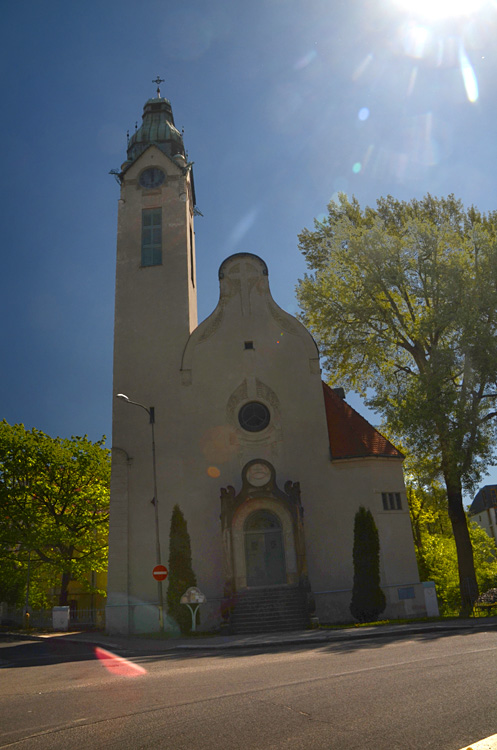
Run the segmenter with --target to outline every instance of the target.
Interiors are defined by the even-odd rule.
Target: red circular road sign
[[[161,581],[167,578],[168,574],[168,572],[167,568],[163,565],[158,565],[154,567],[153,572],[153,576],[156,580]]]

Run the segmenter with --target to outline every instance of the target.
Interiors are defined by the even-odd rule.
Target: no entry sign
[[[158,565],[154,567],[153,572],[153,576],[156,580],[161,581],[167,578],[168,574],[168,572],[167,568],[163,565]]]

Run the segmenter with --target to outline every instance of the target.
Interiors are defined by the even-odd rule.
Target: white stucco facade
[[[169,155],[165,146],[152,144],[123,166],[118,226],[114,366],[114,394],[122,393],[147,408],[154,407],[158,513],[162,561],[167,564],[169,526],[173,505],[178,503],[187,521],[197,582],[209,602],[201,608],[203,627],[216,629],[227,620],[239,594],[247,589],[302,588],[321,621],[351,620],[348,608],[353,577],[352,554],[354,516],[361,504],[372,511],[379,531],[381,550],[381,575],[388,602],[386,615],[424,614],[402,472],[402,457],[390,446],[388,452],[368,444],[370,426],[365,427],[364,450],[349,455],[339,447],[341,425],[353,425],[353,411],[329,391],[337,416],[334,422],[326,412],[318,353],[313,339],[299,321],[281,309],[271,297],[267,264],[255,254],[241,253],[229,257],[219,268],[220,300],[214,312],[197,327],[192,173],[181,154]],[[150,422],[144,409],[114,399],[109,569],[107,625],[110,632],[148,632],[158,629],[158,588],[151,574],[157,559]],[[144,208],[162,211],[162,262],[143,268],[141,255]],[[141,174],[153,167],[166,176],[159,187],[143,187]]]

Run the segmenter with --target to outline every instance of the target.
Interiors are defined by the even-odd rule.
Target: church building
[[[167,565],[170,521],[176,503],[185,516],[191,541],[193,569],[206,602],[200,606],[202,629],[218,630],[224,623],[233,633],[303,628],[315,617],[324,623],[352,621],[349,608],[353,581],[353,526],[360,505],[371,510],[379,532],[381,584],[388,602],[383,617],[426,615],[423,587],[419,580],[402,471],[402,454],[346,402],[342,389],[333,389],[322,382],[318,350],[312,336],[297,319],[280,308],[271,296],[269,279],[279,270],[271,265],[270,249],[236,253],[224,260],[219,269],[219,302],[209,318],[198,324],[195,252],[195,195],[192,166],[187,162],[182,135],[175,126],[170,103],[158,93],[145,104],[142,124],[128,141],[127,158],[121,169],[118,220],[115,313],[112,466],[108,586],[106,621],[110,633],[140,633],[169,628],[165,602],[167,582],[153,578],[158,564]]]

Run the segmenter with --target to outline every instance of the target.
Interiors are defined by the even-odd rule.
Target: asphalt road
[[[0,747],[36,750],[112,748],[167,748],[171,750],[222,750],[242,749],[382,750],[386,748],[456,750],[497,731],[497,633],[481,632],[468,634],[427,634],[407,637],[267,650],[146,654],[122,653],[126,662],[107,657],[88,644],[67,643],[57,639],[24,642],[0,637]]]

